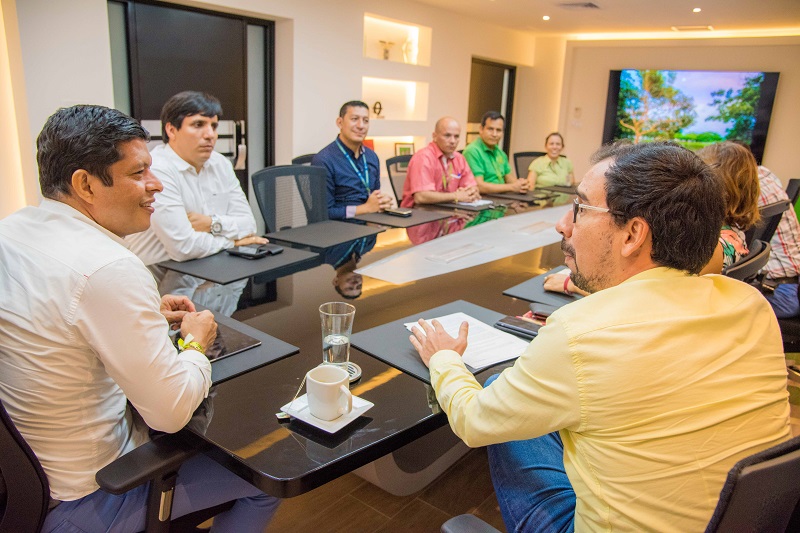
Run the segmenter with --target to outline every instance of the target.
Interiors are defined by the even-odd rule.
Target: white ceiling
[[[483,19],[501,26],[543,34],[614,33],[623,32],[671,32],[671,26],[712,26],[718,32],[743,32],[748,35],[771,35],[776,33],[800,35],[800,0],[551,0],[417,0],[418,2]],[[590,2],[597,5],[598,9],[567,7],[563,4],[582,4]],[[698,13],[692,13],[695,6],[703,10]],[[541,19],[544,15],[552,17],[548,22]]]

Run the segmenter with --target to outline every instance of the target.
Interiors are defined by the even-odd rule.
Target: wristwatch
[[[222,232],[222,223],[216,215],[211,215],[211,222],[210,233],[215,236],[219,236]]]

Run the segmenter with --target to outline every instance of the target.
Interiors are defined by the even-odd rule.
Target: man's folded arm
[[[179,191],[169,178],[165,174],[154,170],[164,186],[164,190],[158,195],[155,212],[151,217],[151,228],[159,240],[163,244],[170,259],[181,261],[207,256],[233,246],[233,240],[223,236],[214,236],[210,233],[198,232],[193,229],[187,215],[187,211]]]

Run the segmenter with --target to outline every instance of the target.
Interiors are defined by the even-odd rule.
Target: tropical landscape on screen
[[[652,70],[622,70],[617,108],[615,139],[627,138],[636,143],[657,140],[673,140],[692,150],[724,140],[738,141],[750,145],[764,77],[764,72],[719,72]]]

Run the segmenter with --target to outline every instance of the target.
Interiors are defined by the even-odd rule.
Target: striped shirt
[[[767,277],[773,279],[797,276],[800,272],[800,225],[792,205],[783,216],[771,241],[771,252],[769,261],[766,267]],[[760,185],[760,194],[758,203],[760,207],[788,198],[779,178],[766,167],[760,166],[758,170]]]

